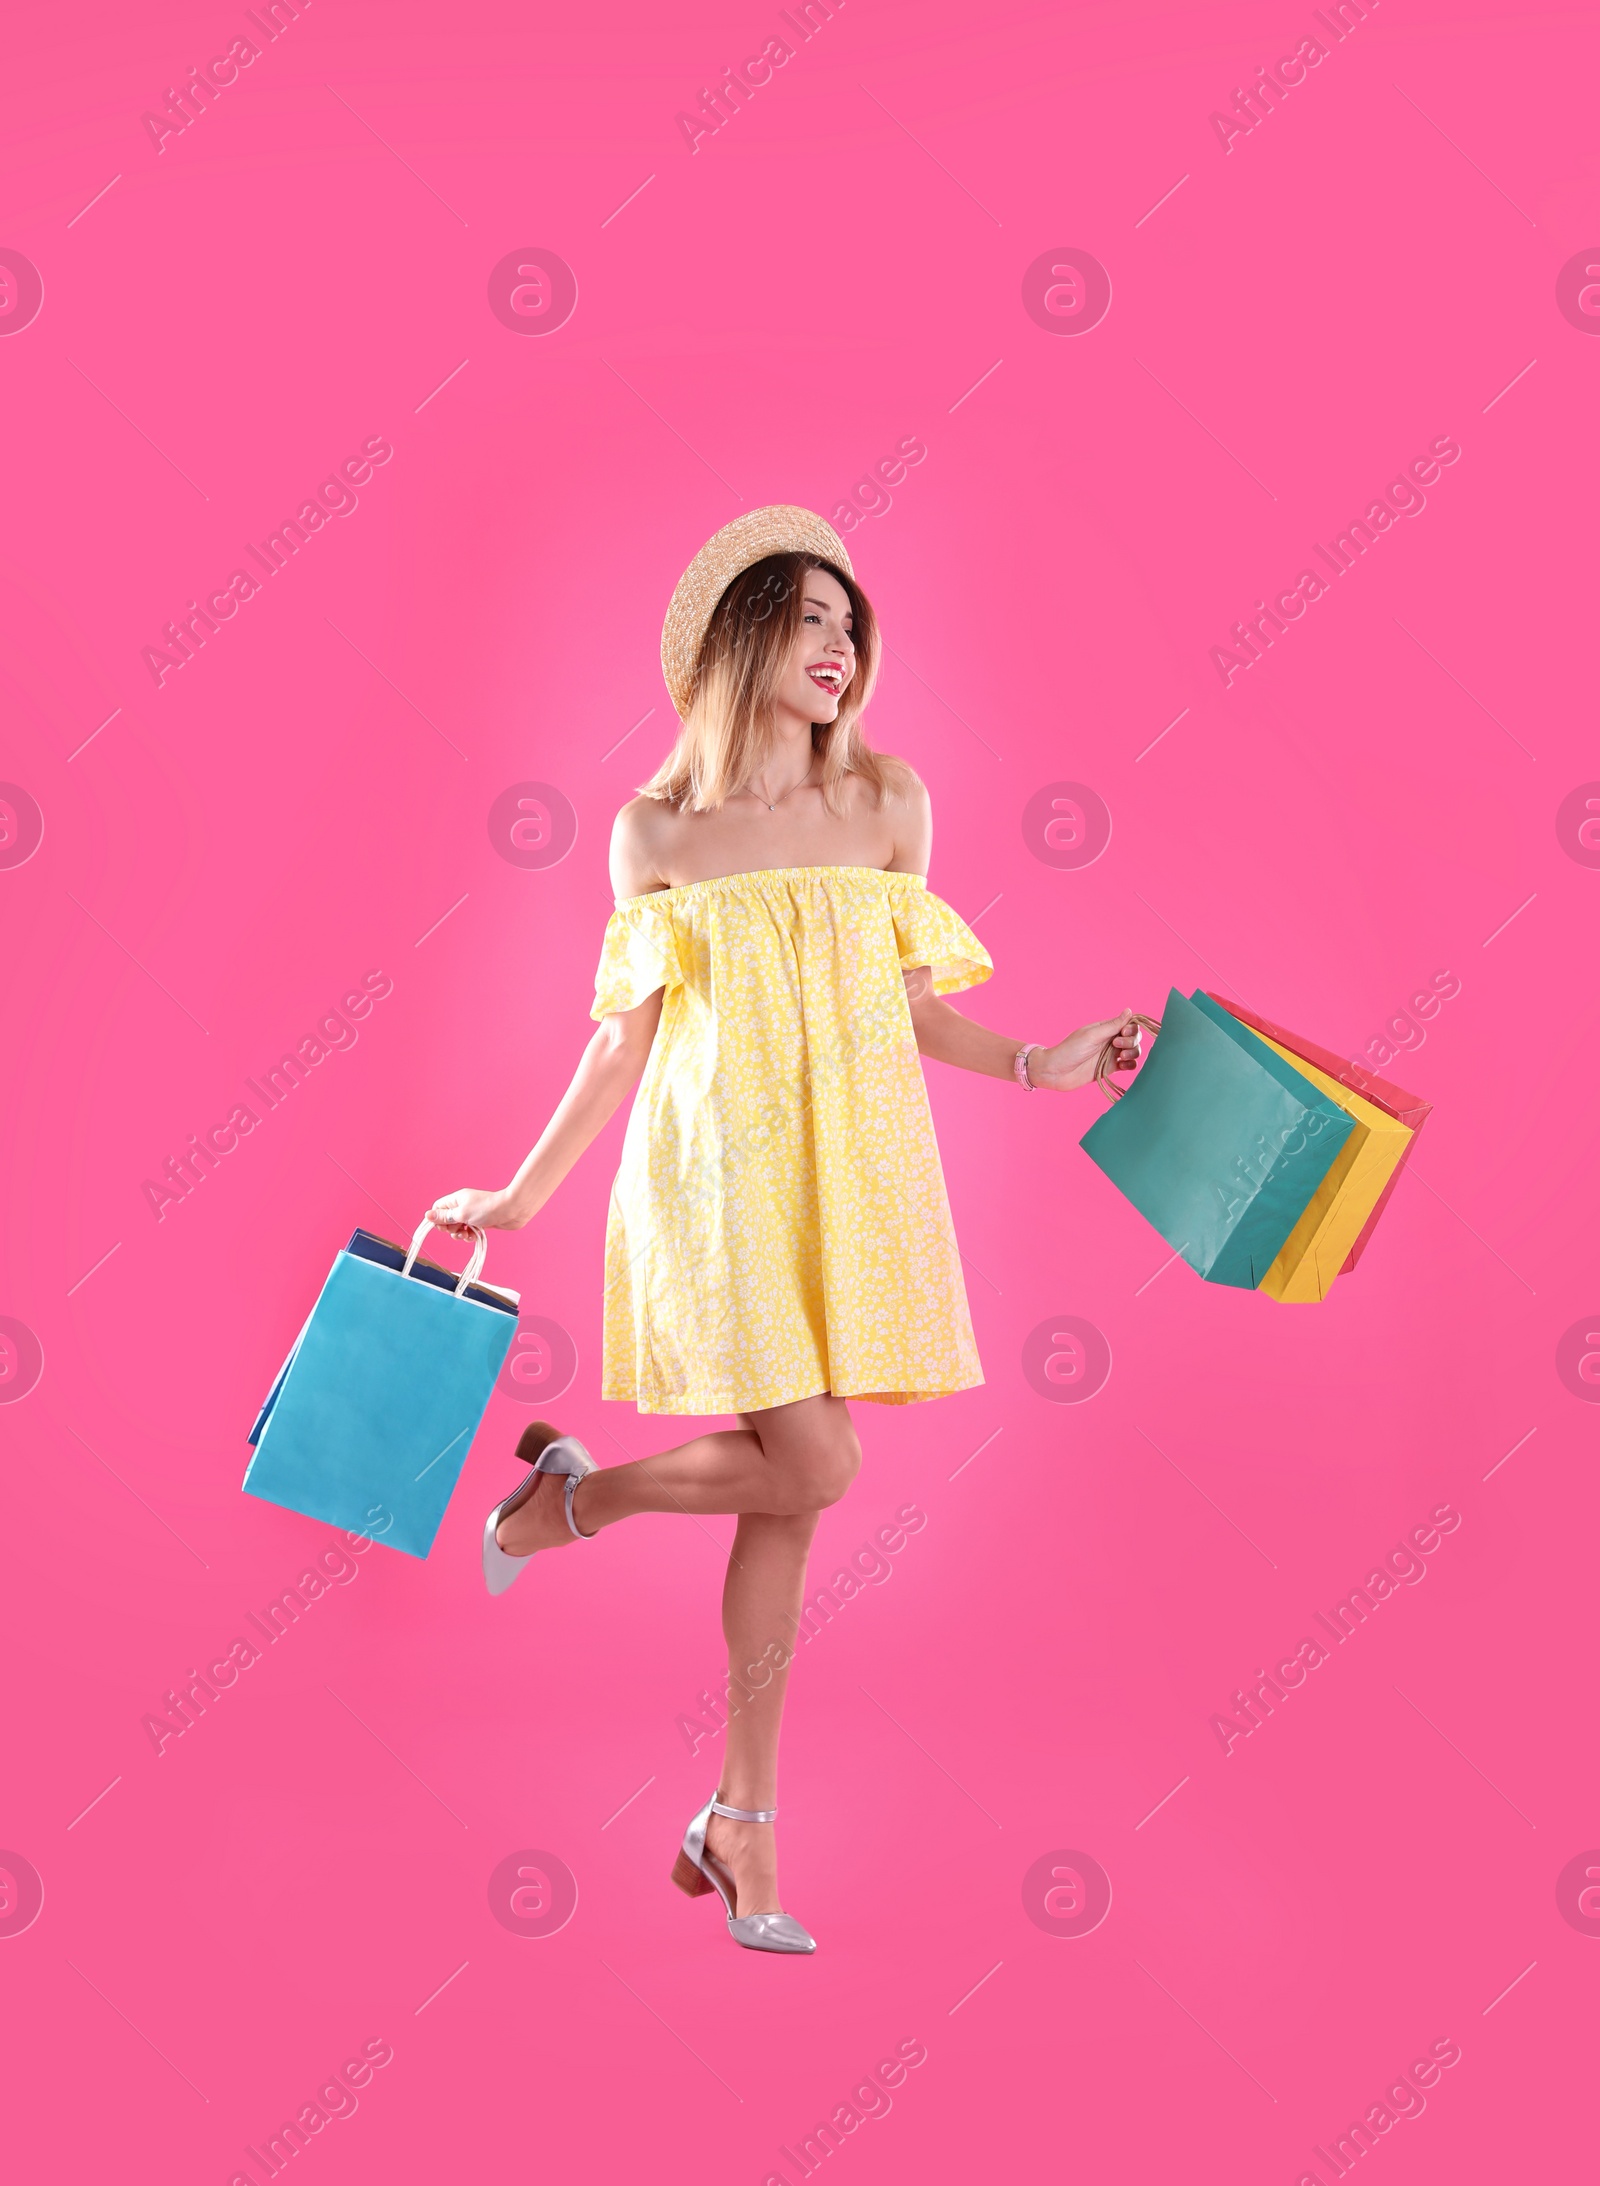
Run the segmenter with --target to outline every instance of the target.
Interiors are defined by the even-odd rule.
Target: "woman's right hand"
[[[440,1197],[429,1210],[429,1219],[437,1226],[457,1237],[468,1238],[474,1230],[493,1228],[518,1229],[529,1219],[517,1209],[508,1192],[465,1188]]]

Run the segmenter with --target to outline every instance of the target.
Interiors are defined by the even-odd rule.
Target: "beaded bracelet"
[[[1039,1043],[1028,1043],[1018,1049],[1014,1058],[1013,1068],[1016,1079],[1025,1090],[1032,1091],[1039,1089],[1031,1078],[1028,1071],[1028,1057],[1038,1049]]]

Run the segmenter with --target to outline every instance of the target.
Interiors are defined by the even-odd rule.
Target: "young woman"
[[[637,1087],[607,1227],[602,1397],[634,1401],[642,1412],[735,1418],[647,1460],[597,1469],[579,1442],[540,1422],[523,1433],[517,1452],[533,1469],[485,1525],[484,1574],[499,1593],[537,1552],[567,1546],[641,1512],[738,1515],[721,1607],[734,1689],[722,1785],[688,1830],[672,1878],[693,1895],[718,1890],[735,1940],[754,1949],[809,1953],[815,1941],[779,1904],[774,1831],[778,1736],[810,1545],[820,1511],[844,1495],[861,1461],[847,1400],[906,1404],[980,1384],[980,1371],[919,1056],[1041,1090],[1083,1087],[1109,1042],[1119,1069],[1138,1061],[1139,1029],[1130,1010],[1041,1048],[984,1029],[943,998],[990,976],[992,960],[966,924],[924,885],[932,843],[929,796],[910,766],[868,747],[860,723],[880,658],[877,624],[837,534],[810,511],[778,506],[737,518],[702,548],[675,591],[663,633],[663,672],[683,726],[665,765],[618,814],[610,851],[616,909],[606,929],[593,1014],[601,1022],[545,1132],[506,1188],[449,1193],[430,1212],[455,1234],[528,1223],[628,1094]]]

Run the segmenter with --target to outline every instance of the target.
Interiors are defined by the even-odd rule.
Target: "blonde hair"
[[[874,789],[878,806],[916,781],[915,772],[903,761],[869,747],[862,736],[862,716],[874,684],[880,656],[879,628],[869,601],[854,580],[832,564],[798,552],[770,555],[746,568],[723,592],[702,639],[687,711],[670,754],[638,793],[697,811],[714,810],[761,769],[773,742],[776,691],[803,625],[803,579],[809,569],[822,569],[835,578],[850,598],[856,667],[831,724],[812,724],[813,751],[823,756],[822,793],[829,811],[841,813],[844,778],[858,775]]]

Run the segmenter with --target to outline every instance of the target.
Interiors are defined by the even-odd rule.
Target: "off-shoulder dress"
[[[630,1117],[607,1222],[602,1393],[651,1413],[733,1414],[784,1404],[823,1392],[889,1404],[931,1399],[983,1381],[902,970],[929,965],[941,995],[987,980],[993,960],[965,922],[916,875],[853,865],[754,870],[618,900],[605,932],[592,1016],[627,1010],[664,988],[661,1021]]]

